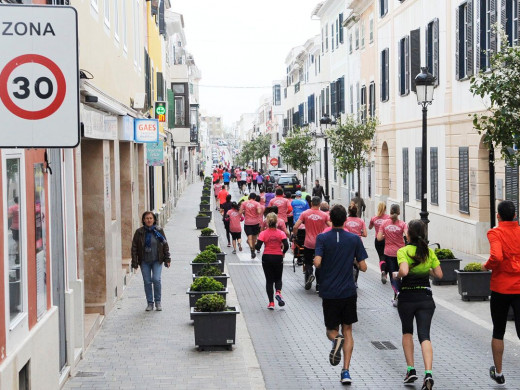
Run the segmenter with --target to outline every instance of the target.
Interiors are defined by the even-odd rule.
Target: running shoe
[[[319,293],[320,289],[320,288],[319,284],[316,284],[316,293]]]
[[[229,243],[228,242],[227,247],[231,247],[231,244]]]
[[[274,302],[269,302],[268,307],[266,307],[270,310],[274,310],[275,309],[275,305]]]
[[[256,254],[254,250],[251,250],[251,258],[254,259],[256,258]]]
[[[312,286],[313,281],[315,280],[315,276],[313,274],[309,274],[306,279],[305,288],[306,290],[310,290]]]
[[[381,271],[381,280],[382,284],[386,284],[387,282],[387,273],[383,271]]]
[[[495,366],[491,366],[489,370],[489,374],[492,380],[493,379],[496,383],[501,384],[505,384],[505,379],[504,375],[497,375]]]
[[[278,305],[281,306],[285,306],[285,301],[284,301],[280,291],[277,291],[275,295],[276,300],[278,301]]]
[[[403,384],[409,384],[415,382],[418,378],[417,374],[415,369],[411,369],[410,371],[407,371],[406,375],[403,382],[405,383]]]
[[[242,248],[241,243],[238,243],[239,251],[242,251]]]
[[[232,254],[236,254],[237,253],[235,249],[234,251],[233,249]]]
[[[392,303],[393,307],[396,307],[397,309],[398,303],[398,295],[394,293],[394,298],[392,299]]]
[[[351,380],[350,373],[349,375],[349,370],[343,369],[342,368],[341,377],[341,383],[344,384],[350,385],[352,381]]]
[[[332,348],[329,355],[329,360],[330,364],[334,366],[338,365],[341,361],[341,354],[342,348],[344,341],[344,337],[341,335],[337,335],[334,339],[332,343]],[[348,372],[347,370],[347,374],[348,376]],[[343,372],[342,375],[343,377]],[[350,380],[350,375],[349,378]]]
[[[433,389],[434,381],[432,375],[428,373],[428,374],[425,375],[423,385],[421,389],[422,390],[431,390]]]

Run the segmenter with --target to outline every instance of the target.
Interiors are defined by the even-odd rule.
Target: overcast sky
[[[200,92],[201,111],[208,115],[222,116],[226,125],[230,125],[239,118],[242,113],[255,112],[262,95],[271,93],[272,81],[285,78],[285,59],[292,47],[304,44],[306,40],[318,34],[320,29],[318,20],[311,20],[311,14],[319,0],[172,0],[172,11],[184,14],[184,19],[187,48],[193,55],[196,63],[202,73]],[[224,87],[257,87],[257,86],[269,88],[221,88]]]

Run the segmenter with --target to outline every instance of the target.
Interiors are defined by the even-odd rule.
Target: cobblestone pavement
[[[192,322],[189,318],[188,298],[186,291],[192,280],[190,263],[198,251],[198,232],[195,228],[194,218],[197,213],[202,185],[198,183],[188,187],[181,199],[172,219],[165,228],[172,255],[172,265],[170,269],[163,268],[162,276],[163,312],[145,312],[146,303],[141,275],[137,273],[132,279],[115,307],[107,316],[100,330],[79,364],[75,376],[66,383],[64,389],[135,389],[139,390],[156,389],[265,389],[262,375],[245,324],[243,314],[237,315],[237,340],[233,351],[196,352]],[[234,307],[238,303],[231,285],[227,303]]]
[[[293,273],[291,253],[286,255],[283,279],[283,294],[287,304],[284,308],[277,307],[275,311],[266,311],[267,301],[265,282],[260,257],[252,260],[245,244],[244,252],[227,256],[228,266],[268,389],[332,389],[341,387],[339,380],[341,366],[333,367],[327,362],[331,344],[326,338],[320,299],[314,289],[306,291],[303,286],[303,274],[300,266]],[[507,386],[494,386],[487,373],[491,364],[489,302],[462,302],[455,286],[434,286],[434,297],[443,296],[438,298],[431,333],[434,350],[434,376],[436,389],[486,389],[497,388],[520,389],[520,345],[514,331],[514,324],[509,321],[504,360],[504,370]],[[406,366],[401,346],[401,326],[397,311],[391,304],[392,294],[390,284],[381,285],[372,236],[363,240],[369,255],[369,270],[359,277],[358,304],[359,322],[354,325],[355,346],[351,364],[352,388],[383,389],[397,389],[404,388],[402,381]],[[418,343],[415,338],[415,365],[419,373],[423,372],[423,364]],[[371,341],[389,341],[397,348],[392,350],[379,350],[372,345]],[[225,247],[222,223],[218,222],[217,226],[221,235],[221,247]],[[468,309],[477,304],[481,309],[478,313]],[[417,381],[415,387],[419,390],[423,381]],[[238,199],[237,192],[233,189],[233,198]]]

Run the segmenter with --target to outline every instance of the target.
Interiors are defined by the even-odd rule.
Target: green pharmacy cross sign
[[[155,119],[158,119],[160,123],[161,122],[165,122],[166,120],[166,102],[155,102]]]

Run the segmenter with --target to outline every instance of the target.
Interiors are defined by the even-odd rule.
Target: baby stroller
[[[293,270],[295,273],[296,266],[302,266],[304,262],[304,249],[305,233],[305,229],[299,229],[296,236],[293,236],[292,246],[293,256]]]

